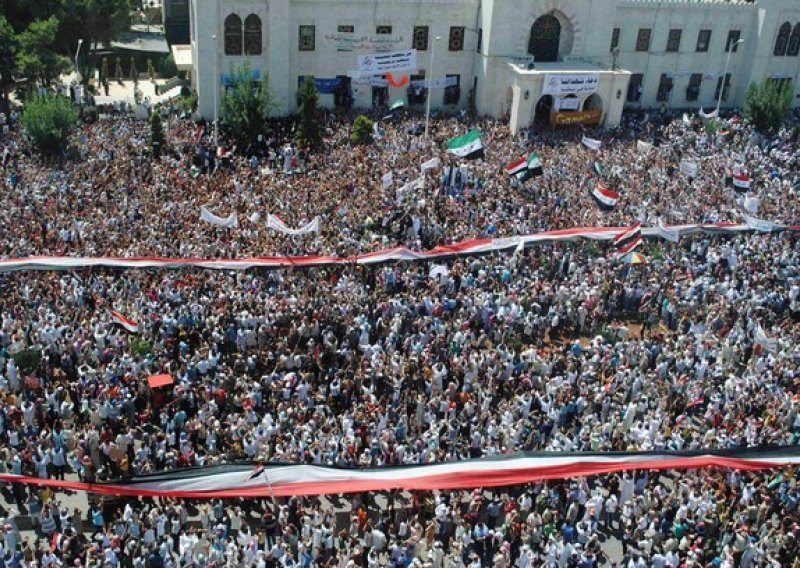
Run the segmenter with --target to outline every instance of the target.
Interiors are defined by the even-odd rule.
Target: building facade
[[[618,123],[624,108],[705,108],[708,113],[720,102],[722,108],[741,106],[749,83],[767,78],[794,83],[793,106],[800,105],[797,81],[800,70],[800,0],[371,0],[189,0],[194,85],[198,92],[201,116],[210,119],[233,70],[246,61],[257,78],[266,74],[283,114],[296,111],[298,84],[307,77],[314,76],[323,106],[385,106],[398,101],[423,108],[430,93],[432,108],[473,108],[482,115],[508,116],[513,130],[536,124]],[[401,52],[415,49],[416,67],[393,74],[367,74],[359,65],[359,56]]]

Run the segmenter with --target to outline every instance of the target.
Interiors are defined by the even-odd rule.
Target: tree
[[[752,82],[745,96],[744,113],[745,118],[754,125],[757,130],[762,133],[774,133],[780,128],[790,109],[794,88],[791,82],[780,83],[768,78],[759,84]]]
[[[350,136],[351,143],[360,144],[368,144],[372,142],[373,130],[373,122],[367,117],[363,115],[359,115],[354,121]]]
[[[21,124],[42,153],[49,155],[55,155],[62,148],[70,133],[75,127],[77,119],[77,114],[71,101],[66,97],[54,94],[36,95],[25,103],[21,118]]]
[[[59,21],[54,15],[45,20],[36,20],[30,24],[26,30],[17,36],[17,44],[16,63],[19,73],[33,83],[39,82],[43,85],[48,86],[61,74],[71,68],[71,62],[69,58],[57,54],[52,48],[59,25]]]
[[[222,95],[221,104],[222,127],[229,136],[245,145],[255,139],[260,134],[266,135],[269,131],[269,112],[277,107],[277,103],[269,88],[268,79],[264,77],[258,80],[255,76],[249,63],[245,63],[240,66],[231,69],[231,82],[226,92]]]
[[[15,33],[13,27],[5,16],[0,15],[0,88],[2,101],[0,111],[8,114],[9,110],[8,95],[8,90],[13,84],[13,71],[15,64],[16,44]]]
[[[318,95],[313,77],[307,77],[300,87],[298,95],[300,100],[299,117],[299,121],[296,133],[296,140],[302,144],[304,144],[313,149],[320,145],[322,138],[322,131],[318,115]]]
[[[159,158],[166,142],[159,113],[154,111],[150,115],[149,119],[150,133],[150,145],[153,156],[157,159]]]

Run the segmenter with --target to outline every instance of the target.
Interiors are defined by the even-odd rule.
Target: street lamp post
[[[219,80],[218,61],[217,36],[215,33],[212,37],[214,44],[214,152],[218,147],[218,100]]]
[[[80,73],[78,64],[78,60],[83,41],[82,37],[78,40],[77,47],[74,59],[74,64],[76,75],[80,81]]]
[[[81,73],[79,67],[78,60],[83,41],[80,37],[78,40],[77,47],[74,59],[74,67],[76,76],[77,86],[77,93],[73,93],[79,105],[81,102],[81,92],[80,88],[81,80]]]
[[[725,87],[726,80],[730,59],[731,54],[738,46],[745,41],[741,38],[735,42],[731,45],[726,56],[726,59],[720,85],[715,113],[715,116],[718,117],[720,109],[722,97]]]
[[[429,74],[426,105],[425,126],[425,130],[424,132],[425,138],[428,138],[429,132],[429,120],[433,81],[434,80],[433,73],[434,52],[436,44],[441,38],[440,36],[436,36],[434,41],[431,47],[429,65]]]

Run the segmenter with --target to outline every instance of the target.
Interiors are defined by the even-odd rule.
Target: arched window
[[[231,14],[225,19],[224,26],[224,33],[225,55],[242,55],[242,22],[240,17],[235,14]]]
[[[792,31],[790,23],[786,21],[779,29],[778,35],[775,43],[774,52],[774,56],[782,56],[786,55],[786,50],[790,35]]]
[[[260,17],[254,14],[250,14],[244,21],[244,51],[246,55],[260,55],[262,52],[262,23]]]
[[[549,14],[540,17],[534,23],[531,29],[528,48],[528,53],[534,56],[535,62],[550,62],[557,61],[561,29],[561,24],[555,16]]]
[[[797,23],[794,28],[788,43],[787,56],[797,56],[800,52],[800,23]]]

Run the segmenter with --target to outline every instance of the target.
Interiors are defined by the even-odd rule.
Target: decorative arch
[[[788,43],[787,54],[789,56],[797,56],[800,52],[800,22],[794,26],[794,27]]]
[[[562,26],[558,18],[552,14],[545,14],[537,19],[531,27],[528,45],[528,53],[534,56],[534,61],[539,62],[550,62],[558,60]]]
[[[242,20],[237,14],[229,14],[224,21],[224,39],[225,55],[242,55]]]
[[[787,46],[789,42],[790,35],[793,31],[791,25],[788,21],[781,25],[775,42],[774,51],[774,56],[782,56],[786,55]]]
[[[255,14],[249,14],[244,21],[244,51],[245,55],[260,55],[262,52],[262,22],[260,17]]]
[[[584,100],[582,110],[585,111],[598,110],[603,111],[603,102],[601,97],[597,93],[593,93]]]

